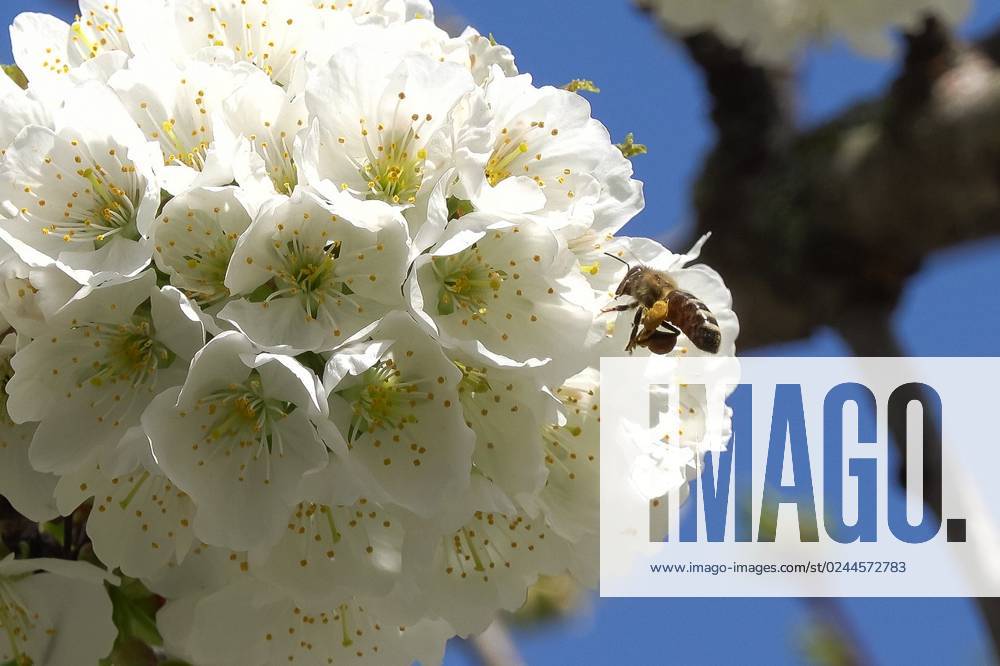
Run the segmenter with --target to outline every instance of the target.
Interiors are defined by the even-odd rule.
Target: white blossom
[[[472,27],[467,27],[458,39],[464,42],[469,54],[469,63],[473,76],[477,83],[483,84],[496,65],[505,76],[515,76],[517,72],[513,54],[508,47],[496,43],[492,36],[488,37],[482,35]]]
[[[135,123],[148,141],[157,143],[162,153],[162,163],[157,165],[161,186],[172,194],[180,194],[193,187],[222,186],[233,181],[233,156],[236,146],[234,141],[216,141],[214,127],[224,101],[249,80],[260,79],[268,83],[267,77],[248,65],[233,63],[230,52],[208,51],[181,65],[140,57],[130,61],[129,66],[113,75],[108,83],[115,91]]]
[[[327,405],[319,398],[319,381],[292,358],[255,353],[252,343],[239,333],[229,332],[216,337],[196,355],[184,385],[159,394],[143,415],[142,424],[150,439],[155,459],[172,483],[192,497],[197,507],[194,525],[195,535],[209,543],[243,550],[277,539],[292,506],[297,502],[302,475],[322,468],[327,462],[327,451],[314,422],[325,415]]]
[[[445,619],[460,636],[484,630],[492,621],[497,609],[515,610],[524,604],[527,588],[542,574],[554,574],[565,570],[569,552],[568,544],[557,536],[541,518],[532,518],[506,502],[487,480],[476,479],[464,500],[464,510],[438,519],[434,525],[411,530],[404,561],[415,569],[413,573],[421,594],[430,610]],[[436,525],[458,516],[464,516],[442,536]]]
[[[582,347],[593,316],[590,288],[575,267],[575,258],[549,229],[539,223],[524,219],[498,217],[484,213],[473,213],[452,224],[443,240],[429,252],[416,259],[408,285],[411,305],[420,320],[439,337],[443,345],[481,358],[488,363],[508,366],[549,364],[548,370],[562,379],[578,371],[573,356],[559,353],[562,349]]]
[[[180,60],[192,57],[207,48],[223,48],[231,52],[234,57],[259,69],[275,81],[283,84],[290,81],[296,65],[307,44],[319,34],[323,25],[311,0],[283,0],[279,2],[264,0],[171,0],[173,25],[163,26],[170,38],[167,48]]]
[[[182,290],[202,306],[215,305],[229,297],[230,293],[224,282],[238,239],[251,223],[251,217],[237,198],[239,191],[235,187],[194,189],[170,200],[154,223],[150,233],[154,249],[153,256],[158,268],[169,276],[171,284]]]
[[[396,210],[378,201],[361,202],[348,195],[337,195],[331,204],[309,192],[301,189],[290,199],[277,199],[262,210],[237,243],[224,283],[231,293],[246,296],[227,305],[218,316],[233,323],[259,346],[277,350],[326,351],[338,346],[401,302],[407,249],[405,223]]]
[[[34,125],[51,128],[52,122],[51,116],[52,110],[32,93],[19,87],[9,76],[1,76],[0,81],[0,103],[5,112],[0,115],[0,155],[2,155],[25,126]]]
[[[16,332],[23,345],[45,332],[47,320],[61,309],[81,291],[81,284],[89,279],[89,273],[74,270],[44,255],[0,230],[0,250],[5,256],[0,262],[0,315]]]
[[[173,634],[182,638],[181,644],[171,645],[169,635],[167,645],[198,664],[263,666],[278,663],[328,664],[355,661],[403,666],[417,660],[423,663],[440,663],[445,641],[452,633],[450,627],[440,620],[409,617],[391,597],[379,599],[355,598],[333,605],[298,603],[276,588],[253,582],[242,582],[204,596],[192,603],[184,599],[170,603],[161,613],[171,617]],[[183,604],[177,613],[171,606],[175,604]]]
[[[413,205],[430,193],[430,186],[447,167],[456,149],[451,140],[449,115],[461,98],[473,89],[474,83],[468,69],[417,52],[401,58],[398,52],[365,45],[338,51],[325,67],[311,66],[306,94],[307,106],[318,122],[308,138],[306,175],[311,184],[327,192],[339,190],[401,206]]]
[[[329,499],[330,490],[323,487],[322,500],[310,493],[315,501],[301,502],[293,509],[281,540],[265,554],[253,553],[250,558],[251,572],[259,579],[270,582],[284,589],[295,599],[323,603],[347,601],[353,596],[386,596],[401,576],[402,546],[405,530],[400,513],[362,497],[350,503],[339,504]],[[341,481],[322,474],[319,478],[326,483]]]
[[[137,3],[114,0],[80,0],[80,12],[73,23],[69,24],[53,16],[39,13],[21,13],[11,27],[11,44],[16,63],[34,85],[41,85],[49,88],[63,86],[68,83],[91,78],[100,78],[100,72],[110,72],[117,68],[131,52],[126,24],[132,21],[142,22],[142,13],[134,10]]]
[[[112,605],[104,588],[104,581],[114,582],[114,578],[90,564],[50,559],[16,560],[11,556],[0,561],[0,632],[5,633],[5,640],[0,641],[0,658],[5,663],[34,663],[49,666],[73,666],[83,663],[96,663],[110,653],[117,631],[112,621]]]
[[[74,470],[99,448],[117,445],[131,427],[138,425],[140,415],[159,390],[183,381],[186,362],[204,342],[202,323],[185,309],[186,298],[170,288],[156,290],[153,273],[147,272],[134,280],[82,292],[53,318],[47,331],[24,347],[10,361],[14,374],[7,384],[9,414],[16,423],[39,421],[30,448],[31,463],[36,469],[64,474]]]
[[[95,283],[113,276],[137,274],[149,262],[149,250],[140,242],[154,218],[160,199],[160,189],[153,171],[152,145],[147,143],[110,90],[98,82],[85,83],[72,91],[63,107],[54,112],[54,129],[30,124],[19,133],[0,161],[0,197],[13,217],[0,223],[0,228],[39,251],[74,268],[91,272]]]
[[[304,95],[292,93],[264,77],[254,76],[248,78],[224,101],[215,133],[224,142],[236,148],[232,166],[234,177],[241,187],[241,197],[258,207],[276,194],[291,195],[300,179],[299,170],[302,136],[307,128],[309,115],[305,105]]]
[[[654,242],[615,235],[643,206],[642,185],[584,98],[518,73],[511,50],[470,28],[454,38],[437,26],[428,0],[84,0],[72,25],[41,14],[20,15],[11,31],[15,57],[30,82],[26,90],[0,75],[0,323],[0,493],[29,520],[84,517],[94,557],[168,600],[155,619],[168,656],[200,664],[439,663],[448,638],[483,631],[501,611],[516,611],[539,576],[566,572],[593,586],[597,568],[600,357],[623,355],[633,314],[604,315],[629,264],[655,267],[708,305],[722,330],[722,355],[734,354],[738,327],[728,290],[714,270],[695,263],[700,245],[680,256]],[[16,631],[13,652],[0,640],[0,662],[24,656],[54,664],[95,663],[110,652],[114,634],[103,572],[39,560],[0,561],[0,626]],[[641,435],[649,464],[635,472],[649,489],[682,482],[698,471],[706,449],[707,396],[694,392],[663,408],[663,421]],[[682,336],[672,355],[701,354]],[[685,434],[669,442],[664,429],[680,424]]]
[[[110,569],[119,568],[124,574],[136,578],[154,577],[171,563],[183,561],[194,543],[192,525],[195,507],[191,499],[165,476],[153,458],[148,438],[140,427],[133,427],[114,451],[95,456],[73,473],[60,478],[55,494],[61,513],[68,515],[89,498],[94,498],[87,527],[96,554]]]
[[[4,386],[0,391],[0,494],[7,498],[18,512],[29,518],[40,522],[54,518],[58,513],[55,506],[54,493],[58,477],[52,474],[37,471],[31,465],[29,459],[29,448],[37,426],[33,423],[17,424],[10,419],[6,406],[7,400],[6,385],[14,373],[9,362],[15,352],[16,336],[11,334],[6,336],[0,345],[0,382]]]
[[[599,480],[600,424],[600,392],[599,373],[594,369],[588,369],[567,381],[554,392],[561,404],[562,419],[545,424],[542,436],[548,473],[546,485],[537,500],[547,517],[548,522],[558,534],[575,541],[587,534],[595,534],[599,513],[598,497],[590,490]]]
[[[512,500],[534,498],[547,481],[547,471],[543,461],[546,456],[540,444],[540,437],[546,424],[555,422],[557,401],[546,394],[537,374],[517,368],[492,367],[481,360],[459,356],[455,363],[462,373],[459,394],[465,421],[475,434],[476,444],[473,459],[474,468]]]
[[[349,451],[347,459],[356,472],[362,486],[379,501],[390,502],[423,516],[431,516],[468,486],[474,434],[465,424],[458,391],[463,374],[444,354],[434,339],[423,333],[406,313],[396,312],[386,317],[366,341],[360,342],[333,355],[327,364],[323,382],[329,397],[330,417],[344,437]]]
[[[577,232],[592,228],[613,234],[643,207],[641,185],[632,179],[632,165],[610,141],[607,129],[590,115],[590,105],[581,95],[552,87],[536,88],[529,74],[508,78],[497,68],[485,87],[491,118],[491,152],[484,171],[478,174],[475,182],[464,183],[476,208],[490,212],[516,214],[530,213],[541,216],[553,227],[572,225]]]
[[[953,23],[960,21],[971,8],[967,0],[783,0],[656,0],[652,6],[668,28],[688,33],[712,29],[734,46],[745,47],[755,56],[767,62],[780,64],[795,55],[811,42],[838,37],[844,38],[860,51],[872,55],[886,56],[891,50],[890,30],[915,27],[926,13],[934,13]]]

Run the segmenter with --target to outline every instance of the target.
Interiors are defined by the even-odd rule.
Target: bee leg
[[[639,327],[643,316],[643,312],[641,309],[636,312],[634,319],[629,340],[625,350],[631,354],[637,345],[637,338],[639,331]]]
[[[637,308],[639,304],[638,300],[631,303],[608,307],[601,310],[601,313],[621,312]]]
[[[668,313],[668,307],[666,301],[657,301],[652,307],[645,311],[642,323],[644,328],[639,334],[636,341],[641,344],[655,334],[658,328],[664,323]]]
[[[659,330],[655,332],[640,344],[655,354],[666,354],[670,352],[674,349],[678,338],[679,332]]]

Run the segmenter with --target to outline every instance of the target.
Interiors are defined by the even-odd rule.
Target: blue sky
[[[538,84],[562,84],[574,78],[593,78],[604,92],[591,98],[595,116],[603,121],[617,140],[632,130],[651,152],[635,161],[637,176],[646,183],[647,210],[625,229],[628,234],[666,238],[676,250],[687,244],[691,210],[688,190],[712,137],[699,78],[679,50],[624,0],[486,2],[479,0],[444,0],[437,3],[439,16],[453,15],[514,48],[521,70],[533,73]],[[592,600],[579,615],[542,628],[515,632],[516,642],[529,664],[686,663],[796,664],[802,661],[796,646],[809,617],[802,601],[777,599]],[[934,257],[910,286],[895,322],[907,351],[914,355],[997,355],[996,332],[1000,326],[1000,290],[983,290],[980,285],[1000,284],[1000,241],[950,250]],[[988,650],[982,628],[971,602],[964,600],[910,600],[843,600],[844,607],[866,649],[880,663],[981,663]],[[813,123],[837,111],[852,100],[883,88],[895,68],[892,63],[866,60],[835,44],[809,54],[800,78],[802,122]],[[810,340],[767,350],[769,354],[822,355],[845,353],[840,339],[822,331]],[[45,0],[3,0],[0,19],[8,24],[18,12],[28,10],[66,14],[66,4]],[[1000,2],[975,0],[975,10],[962,33],[975,35],[1000,20]],[[447,655],[447,666],[474,664],[459,645]],[[937,325],[934,306],[942,301],[950,304],[950,325]],[[0,57],[9,62],[9,44],[4,34],[0,40]]]

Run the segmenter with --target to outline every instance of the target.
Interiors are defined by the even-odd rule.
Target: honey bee
[[[618,312],[637,309],[626,351],[632,353],[637,346],[645,347],[655,354],[666,354],[674,349],[678,336],[684,333],[699,350],[714,354],[718,352],[721,344],[721,330],[715,317],[706,304],[693,294],[679,289],[667,273],[641,265],[632,266],[618,257],[607,254],[630,268],[616,290],[615,297],[628,296],[635,300],[630,303],[605,308],[602,312]]]

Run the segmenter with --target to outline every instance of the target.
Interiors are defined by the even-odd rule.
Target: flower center
[[[87,383],[99,388],[106,383],[127,382],[133,387],[139,387],[154,378],[159,368],[168,366],[174,360],[174,354],[164,345],[153,338],[153,327],[147,315],[136,315],[130,323],[113,325],[93,324],[82,327],[85,336],[94,340],[94,346],[104,350],[103,356],[95,360],[84,372],[81,383]]]
[[[124,44],[124,28],[118,16],[119,11],[117,7],[109,7],[105,5],[105,10],[111,13],[104,17],[99,17],[94,11],[90,11],[84,16],[77,15],[75,20],[70,29],[70,43],[84,60],[94,58],[104,50],[121,49]]]
[[[132,240],[138,240],[140,236],[136,224],[136,204],[139,199],[138,188],[135,182],[130,182],[125,189],[109,180],[107,172],[96,163],[93,167],[77,171],[77,175],[89,182],[88,193],[92,196],[90,210],[82,210],[78,215],[68,207],[62,222],[49,224],[41,230],[44,235],[59,234],[65,242],[94,242],[98,248],[115,235]],[[135,166],[122,164],[122,176],[134,181]]]
[[[416,144],[419,134],[416,126],[411,126],[401,140],[391,139],[387,140],[382,136],[384,128],[380,123],[378,127],[379,142],[374,151],[368,141],[368,130],[363,126],[362,133],[368,160],[360,169],[361,175],[367,182],[370,199],[377,199],[393,204],[415,204],[417,194],[422,184],[424,168],[427,155],[425,150],[417,148]],[[414,116],[415,122],[419,116]]]
[[[512,567],[512,558],[516,556],[519,549],[533,551],[535,547],[535,539],[544,539],[545,535],[540,532],[532,535],[532,526],[526,523],[522,516],[509,517],[499,513],[476,511],[473,522],[453,534],[446,548],[446,562],[445,573],[450,576],[456,576],[464,580],[471,576],[478,577],[487,583],[494,571],[508,569]]]
[[[198,245],[186,248],[182,256],[183,264],[183,275],[188,285],[188,293],[203,306],[216,302],[229,296],[229,291],[224,283],[229,264],[238,238],[237,234],[216,233],[212,235],[214,242],[204,247]]]
[[[401,379],[401,374],[392,358],[378,362],[362,374],[359,383],[337,393],[352,405],[353,416],[348,433],[348,442],[352,443],[364,434],[370,434],[379,429],[401,429],[407,424],[419,421],[412,409],[429,398],[427,394],[418,390],[417,382],[409,382]]]
[[[266,447],[270,454],[275,444],[282,446],[274,426],[289,415],[295,408],[293,404],[263,396],[262,380],[255,369],[244,384],[234,384],[200,399],[198,403],[208,405],[208,413],[216,418],[207,428],[206,439],[212,441],[235,438],[249,432],[253,434],[262,447]]]
[[[179,163],[187,166],[197,171],[203,171],[211,142],[206,128],[202,126],[190,132],[192,139],[199,139],[190,146],[177,131],[177,120],[169,119],[160,124],[163,139],[166,146],[164,150],[164,163],[168,165]],[[199,97],[197,102],[200,108],[202,103]]]
[[[262,70],[275,82],[283,85],[291,75],[291,69],[300,51],[292,45],[301,42],[300,22],[279,13],[280,8],[289,3],[270,3],[266,0],[241,0],[237,7],[225,8],[218,12],[214,6],[210,12],[211,24],[198,24],[196,38],[206,40],[207,45],[230,48],[239,60],[249,63]],[[199,33],[204,26],[209,31]]]
[[[295,239],[286,242],[282,248],[278,248],[283,262],[274,271],[277,290],[270,294],[266,300],[288,296],[299,297],[309,318],[317,319],[323,306],[331,299],[339,304],[342,298],[352,293],[347,285],[336,276],[336,264],[340,255],[341,241],[330,242],[318,251]]]
[[[494,187],[511,176],[513,162],[521,155],[528,152],[529,146],[525,141],[516,144],[507,137],[494,152],[488,162],[485,171],[488,182]]]
[[[434,271],[440,282],[437,307],[439,315],[448,315],[455,312],[456,307],[472,312],[474,320],[486,314],[489,297],[496,298],[503,282],[508,277],[506,273],[487,264],[476,247],[454,255],[433,258],[432,264]]]
[[[0,578],[0,625],[7,637],[13,657],[11,664],[15,666],[32,666],[33,660],[27,655],[22,653],[20,646],[27,642],[29,637],[29,632],[35,628],[38,615],[30,613],[28,609],[14,590],[10,579]]]
[[[458,389],[461,396],[480,394],[490,392],[492,388],[488,380],[486,369],[469,366],[457,361],[452,361],[462,374]]]
[[[269,177],[278,193],[291,195],[298,183],[298,175],[292,155],[292,149],[290,145],[290,139],[287,132],[282,131],[270,140],[260,140],[256,133],[249,136],[255,150],[265,162]]]
[[[532,136],[545,128],[545,121],[533,121],[524,129],[512,131],[506,127],[502,129],[500,138],[485,168],[485,175],[490,185],[495,187],[501,182],[512,176],[519,167],[519,159],[531,151],[529,138],[537,138]],[[546,185],[539,175],[531,176],[540,187]],[[538,152],[533,158],[537,161],[542,161],[542,154]],[[524,164],[523,169],[526,175],[530,173],[530,167]]]

